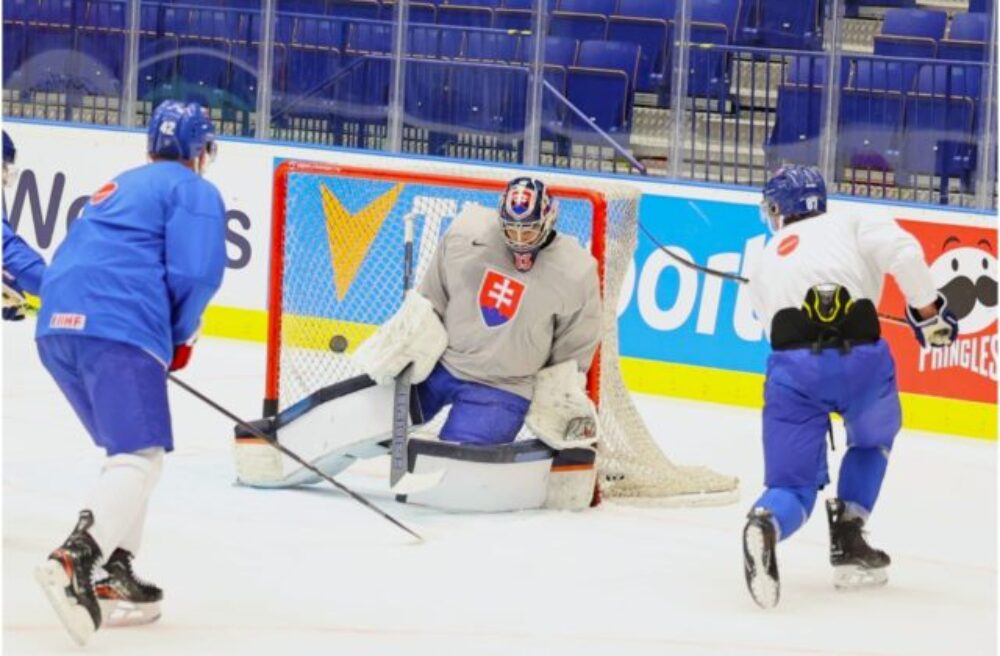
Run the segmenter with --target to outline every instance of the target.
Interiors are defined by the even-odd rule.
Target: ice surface
[[[707,465],[741,476],[743,500],[733,506],[692,509],[632,508],[608,504],[582,513],[539,511],[502,515],[444,514],[394,503],[383,489],[388,462],[369,463],[343,477],[428,538],[422,545],[346,497],[326,487],[297,491],[259,491],[234,486],[230,422],[178,389],[171,389],[176,451],[168,457],[163,478],[153,497],[145,542],[136,563],[139,574],[165,587],[164,617],[153,626],[99,631],[86,649],[89,653],[142,655],[322,653],[468,656],[481,654],[664,655],[975,655],[996,653],[997,444],[907,432],[898,438],[881,499],[870,524],[872,542],[894,557],[887,588],[844,594],[833,590],[822,505],[800,533],[778,547],[783,587],[780,605],[769,613],[755,607],[744,587],[739,540],[747,505],[757,496],[762,476],[758,411],[640,396],[639,408],[675,462]],[[5,654],[78,654],[31,577],[31,569],[68,534],[103,459],[37,360],[30,321],[3,325],[3,638]],[[261,346],[203,338],[183,379],[249,419],[260,411],[264,354]],[[833,472],[843,452],[843,431],[837,427],[838,450],[830,455]]]

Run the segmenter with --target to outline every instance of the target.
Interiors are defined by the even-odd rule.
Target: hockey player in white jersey
[[[840,467],[836,496],[826,502],[830,535],[830,556],[836,588],[882,585],[887,582],[888,554],[867,544],[863,529],[877,499],[895,436],[902,422],[893,361],[887,343],[881,339],[877,310],[885,273],[893,276],[907,300],[906,317],[922,347],[937,347],[951,345],[957,334],[957,321],[936,289],[918,241],[891,220],[874,217],[826,214],[826,185],[817,170],[797,165],[779,170],[763,189],[762,216],[774,233],[749,280],[753,307],[774,349],[767,362],[764,396],[763,433],[766,490],[753,504],[743,534],[745,577],[752,598],[762,607],[772,607],[778,602],[780,589],[775,543],[791,536],[809,517],[819,490],[829,482],[825,449],[832,411],[842,415],[846,427],[848,448]]]

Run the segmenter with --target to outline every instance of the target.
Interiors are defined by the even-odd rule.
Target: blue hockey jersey
[[[36,338],[60,334],[76,334],[124,342],[142,348],[165,363],[171,362],[174,346],[190,339],[198,329],[205,307],[220,286],[225,264],[225,208],[217,187],[177,162],[159,161],[126,171],[96,191],[57,249],[43,281]]]
[[[3,240],[2,245],[3,271],[13,276],[19,288],[38,296],[46,266],[42,257],[17,235],[9,224],[5,213],[3,220]]]

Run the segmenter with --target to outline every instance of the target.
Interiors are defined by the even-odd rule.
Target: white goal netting
[[[285,161],[276,172],[274,188],[266,404],[269,413],[291,405],[321,387],[362,373],[350,361],[349,354],[396,311],[402,299],[404,217],[413,218],[415,286],[419,284],[439,239],[468,202],[495,209],[506,180],[504,176],[441,174],[438,169],[420,173],[365,169]],[[561,205],[556,229],[579,240],[598,259],[604,302],[604,336],[590,378],[590,393],[598,403],[600,420],[599,475],[602,497],[636,503],[687,504],[727,502],[735,498],[736,479],[699,466],[679,466],[670,461],[656,443],[636,409],[623,381],[619,363],[617,311],[619,293],[635,249],[639,192],[625,185],[587,183],[585,190],[577,177],[541,175]]]

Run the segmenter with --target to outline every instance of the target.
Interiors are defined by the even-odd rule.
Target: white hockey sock
[[[118,545],[120,547],[135,555],[141,545],[142,537],[151,493],[151,489],[128,530]]]
[[[140,533],[149,496],[160,474],[164,451],[161,447],[140,450],[130,454],[120,454],[109,457],[103,468],[97,484],[91,494],[88,506],[94,517],[94,524],[89,531],[100,548],[104,559],[108,558],[115,549],[139,522]]]

